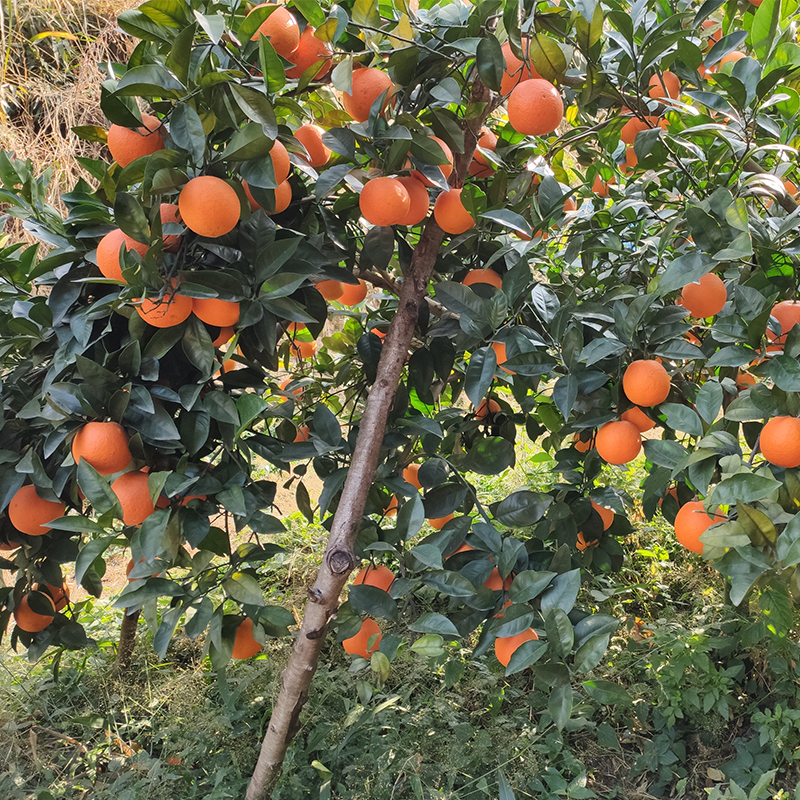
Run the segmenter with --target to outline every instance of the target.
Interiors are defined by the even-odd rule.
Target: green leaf
[[[547,643],[539,640],[531,640],[525,642],[516,649],[512,654],[505,672],[506,676],[515,674],[529,667],[539,660],[547,651],[548,647]]]
[[[278,129],[276,117],[271,104],[266,96],[260,92],[232,82],[229,87],[235,102],[251,121],[259,124],[265,136],[270,139],[276,139],[278,135]]]
[[[510,527],[526,527],[534,524],[542,518],[554,499],[547,494],[521,489],[510,494],[493,509],[493,518],[501,524]]]
[[[765,64],[776,42],[778,35],[778,28],[781,18],[782,5],[781,0],[764,0],[756,10],[749,36],[749,42],[757,60]]]
[[[263,76],[264,84],[269,92],[274,94],[282,89],[286,81],[285,69],[282,60],[275,50],[269,39],[263,35],[260,35],[258,43],[259,53],[259,63]]]
[[[779,561],[787,568],[800,563],[800,514],[796,514],[789,521],[779,536],[776,543],[776,550]]]
[[[529,55],[537,72],[547,81],[556,81],[563,77],[567,67],[567,62],[564,52],[558,42],[535,31],[530,40]]]
[[[573,667],[576,672],[587,672],[597,666],[602,660],[607,650],[610,639],[610,634],[606,633],[602,633],[589,637],[577,650],[574,657]]]
[[[426,567],[442,570],[442,551],[436,545],[428,543],[423,543],[411,549],[410,554]]]
[[[409,624],[409,629],[416,632],[426,634],[439,634],[446,637],[460,638],[458,631],[454,624],[446,617],[439,613],[427,612],[415,621]]]
[[[77,480],[80,488],[89,503],[98,513],[103,514],[113,509],[119,510],[118,501],[107,480],[102,476],[85,460],[81,459],[77,469]]]
[[[410,540],[420,531],[425,520],[425,511],[422,499],[418,493],[414,493],[401,507],[398,513],[397,518],[396,529],[401,540],[406,541]],[[436,568],[441,569],[441,560]]]
[[[775,384],[780,389],[787,392],[796,392],[800,391],[800,365],[796,359],[788,355],[780,355],[769,359],[769,373]]]
[[[478,74],[485,85],[494,92],[500,91],[501,83],[505,66],[505,62],[500,43],[493,34],[487,33],[478,43],[476,54],[476,63]]]
[[[130,194],[123,192],[117,192],[114,203],[114,212],[117,225],[123,232],[138,242],[149,245],[150,241],[150,228],[145,212],[138,200]]]
[[[546,592],[541,595],[540,602],[541,611],[545,615],[554,608],[559,608],[567,614],[572,610],[580,588],[580,569],[573,569],[555,577]]]
[[[463,460],[462,466],[464,470],[484,475],[494,475],[499,474],[516,463],[514,444],[506,439],[499,437],[486,437],[477,440],[470,449]]]
[[[75,563],[75,584],[80,585],[86,572],[95,560],[105,552],[115,539],[115,535],[108,536],[91,540],[82,547],[77,556]]]
[[[502,769],[498,769],[498,800],[516,800],[515,795]]]
[[[252,575],[244,572],[234,572],[222,582],[222,586],[228,596],[241,603],[245,604],[261,606],[266,605],[263,596],[263,592],[259,583]]]
[[[566,725],[570,718],[573,704],[573,691],[572,686],[568,683],[563,683],[553,687],[550,692],[548,702],[548,710],[557,729],[560,730]]]
[[[432,571],[424,575],[423,582],[440,592],[452,597],[472,597],[476,592],[475,588],[471,582],[458,573],[450,571],[443,570],[441,571]]]
[[[139,97],[159,97],[175,99],[179,99],[187,93],[185,88],[178,78],[165,67],[155,64],[150,64],[133,68],[128,70],[118,83],[115,94],[120,97],[130,96]]]
[[[411,646],[411,650],[416,653],[423,656],[434,658],[438,657],[444,654],[443,640],[441,636],[436,634],[426,634],[417,639]]]
[[[571,652],[574,642],[574,634],[573,627],[566,613],[559,608],[553,608],[547,614],[545,618],[545,627],[548,641],[558,656],[564,658]]]
[[[556,576],[555,572],[539,572],[527,570],[517,574],[514,578],[509,591],[509,599],[514,603],[526,603],[540,595],[551,583]]]
[[[752,544],[757,547],[764,547],[771,543],[775,544],[778,534],[775,525],[765,513],[754,507],[739,501],[736,505],[738,521],[747,534]]]
[[[174,109],[170,118],[170,134],[176,146],[189,152],[195,164],[203,164],[206,146],[206,138],[201,119],[196,110],[189,103],[180,104]]]
[[[464,390],[473,405],[477,409],[487,392],[494,378],[497,368],[497,359],[494,350],[490,347],[482,347],[472,353],[466,374]]]
[[[704,253],[693,253],[688,255],[680,256],[671,262],[667,267],[658,284],[658,293],[662,295],[681,289],[688,284],[695,282],[709,272],[714,265]]]
[[[349,603],[361,614],[366,614],[395,620],[398,612],[397,605],[387,592],[375,586],[361,584],[359,585],[351,585],[348,590]]]
[[[695,401],[695,405],[698,413],[703,420],[710,425],[715,421],[722,407],[723,397],[723,389],[719,383],[708,379],[700,388]]]
[[[622,687],[617,684],[607,680],[591,680],[583,682],[583,686],[592,699],[599,703],[606,705],[632,705],[633,701],[628,692]]]
[[[702,423],[697,413],[689,407],[680,404],[670,403],[664,403],[659,407],[659,411],[665,415],[668,427],[674,430],[686,433],[695,437],[701,437],[703,432]]]
[[[734,505],[738,502],[748,503],[769,498],[777,494],[781,484],[777,480],[753,474],[734,474],[720,482],[715,488],[711,497],[714,505]]]

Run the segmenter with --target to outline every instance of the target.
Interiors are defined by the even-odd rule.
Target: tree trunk
[[[445,235],[432,216],[428,220],[414,252],[408,273],[404,275],[398,299],[398,309],[385,338],[375,382],[370,391],[360,423],[358,437],[321,566],[309,597],[301,627],[294,644],[290,660],[281,678],[282,685],[262,743],[259,757],[246,794],[246,800],[268,800],[280,773],[287,749],[299,727],[299,720],[326,636],[328,623],[338,608],[340,596],[349,575],[356,563],[353,546],[361,526],[367,495],[375,476],[389,411],[397,389],[418,319],[418,312]],[[466,122],[464,153],[456,155],[450,184],[460,187],[467,172],[483,124],[491,109],[492,95],[477,77],[472,85],[470,103],[484,103],[483,113]]]
[[[138,622],[141,611],[138,609],[130,613],[125,608],[123,616],[114,671],[118,674],[123,673],[129,668],[136,640],[136,634]]]

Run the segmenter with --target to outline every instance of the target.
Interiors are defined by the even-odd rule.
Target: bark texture
[[[445,235],[431,215],[428,220],[414,252],[408,273],[404,275],[398,299],[398,309],[385,338],[375,382],[371,388],[359,426],[358,437],[321,566],[309,597],[301,627],[294,644],[290,660],[281,678],[281,687],[262,743],[259,757],[246,796],[246,800],[268,800],[280,773],[287,749],[299,727],[299,720],[326,636],[328,623],[338,608],[340,596],[349,575],[356,564],[353,546],[361,526],[367,495],[375,476],[389,411],[397,389],[418,318],[418,309],[423,299]],[[464,153],[456,155],[450,184],[460,187],[467,172],[483,124],[491,109],[492,93],[477,79],[472,85],[470,103],[485,103],[483,113],[466,122]]]
[[[136,634],[140,610],[129,612],[126,608],[123,615],[115,665],[115,672],[122,673],[129,668],[136,641]]]

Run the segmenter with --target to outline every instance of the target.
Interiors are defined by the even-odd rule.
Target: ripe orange
[[[301,126],[295,131],[294,136],[305,148],[309,157],[301,156],[313,167],[320,167],[325,165],[329,160],[331,156],[331,150],[322,142],[322,136],[325,131],[320,126],[313,124],[306,124]]]
[[[39,591],[48,594],[52,600],[56,611],[62,611],[66,606],[69,600],[70,594],[68,585],[64,581],[61,587],[47,584],[40,587],[39,584],[35,584],[31,587],[33,591]]]
[[[603,180],[599,174],[595,176],[595,177],[592,187],[592,191],[600,198],[609,198],[609,186],[615,184],[617,180],[612,176],[607,180]]]
[[[502,277],[492,269],[473,269],[468,272],[462,281],[462,285],[469,286],[477,284],[486,284],[494,287],[498,289],[502,288]]]
[[[674,528],[677,540],[688,549],[697,553],[702,553],[704,544],[699,541],[700,536],[712,525],[725,520],[725,517],[717,514],[712,518],[705,512],[702,501],[690,501],[682,506],[675,517]]]
[[[454,555],[465,552],[475,551],[477,549],[464,541],[451,555]]]
[[[40,497],[33,485],[24,485],[16,492],[10,501],[7,512],[8,518],[11,523],[18,531],[31,536],[45,535],[51,528],[46,524],[64,515],[66,507],[64,503],[47,500]]]
[[[615,514],[614,511],[605,507],[601,506],[593,500],[590,500],[592,507],[600,516],[603,526],[603,530],[607,530],[613,523]]]
[[[381,70],[373,68],[356,69],[352,76],[352,88],[350,93],[343,93],[342,100],[346,112],[357,122],[363,122],[368,119],[371,106],[383,92],[388,91],[383,107],[384,110],[391,96],[393,84],[391,78]]]
[[[418,489],[422,488],[418,477],[418,473],[421,465],[417,464],[410,464],[406,467],[405,467],[402,474],[405,481]]]
[[[408,193],[410,202],[409,211],[399,224],[409,227],[419,224],[427,217],[429,209],[429,198],[427,190],[423,182],[412,176],[407,176],[396,179],[401,183]]]
[[[128,445],[128,437],[123,427],[115,422],[101,422],[93,421],[87,423],[79,429],[72,441],[72,455],[77,465],[82,458],[93,467],[102,475],[109,475],[125,469],[129,464],[132,457]]]
[[[500,368],[507,373],[512,375],[516,374],[514,371],[502,365],[508,360],[508,358],[505,344],[501,342],[491,342],[490,345],[491,349],[495,352],[497,363]]]
[[[791,300],[793,301],[784,301],[776,304],[771,311],[771,317],[775,318],[780,324],[781,328],[780,335],[768,322],[767,335],[770,340],[781,344],[785,343],[787,335],[792,328],[800,322],[800,302]]]
[[[702,318],[714,316],[722,310],[727,300],[727,291],[724,283],[715,273],[711,272],[703,276],[696,282],[688,284],[684,287],[681,293],[681,303],[693,317]]]
[[[356,655],[361,657],[367,659],[378,649],[382,636],[380,628],[372,618],[368,618],[363,621],[360,629],[353,637],[343,640],[342,644],[346,652],[351,655]],[[370,647],[369,641],[373,636],[377,636]]]
[[[388,592],[395,578],[395,574],[385,566],[381,565],[375,566],[369,565],[359,572],[353,581],[354,585],[366,585],[376,587]]]
[[[366,297],[368,293],[368,288],[365,281],[359,279],[358,285],[348,284],[342,284],[343,288],[342,294],[338,299],[341,304],[349,306],[354,306],[360,304]]]
[[[185,321],[192,314],[193,299],[176,292],[171,294],[166,294],[162,300],[144,299],[136,306],[136,310],[140,317],[153,327],[162,328],[172,327]]]
[[[306,341],[297,339],[290,343],[290,352],[299,359],[306,358],[312,358],[315,354],[317,350],[317,341]]]
[[[199,319],[207,324],[222,328],[233,326],[238,322],[240,313],[240,306],[239,302],[226,301],[215,298],[206,299],[200,298],[192,298],[192,311]]]
[[[488,401],[484,398],[479,405],[475,412],[476,419],[483,420],[501,411],[501,407],[498,402],[492,399]]]
[[[497,137],[492,131],[487,128],[483,128],[477,142],[477,146],[485,150],[494,152],[496,149],[497,141]],[[488,167],[489,163],[483,154],[477,151],[474,153],[474,160],[480,164]]]
[[[274,198],[272,204],[264,209],[268,215],[273,215],[281,213],[287,209],[291,202],[292,198],[292,189],[289,181],[285,179],[274,191]]]
[[[639,133],[650,129],[657,124],[657,117],[647,117],[647,122],[636,117],[632,117],[623,126],[620,133],[620,140],[629,145],[633,145],[636,137]]]
[[[123,233],[121,229],[117,228],[105,235],[98,244],[96,257],[99,270],[104,277],[118,281],[125,282],[122,273],[122,267],[120,261],[120,250],[124,243],[126,250],[133,250],[144,257],[148,249],[148,245],[140,243]]]
[[[315,288],[319,291],[323,298],[327,300],[335,300],[341,298],[344,291],[344,284],[338,281],[332,280],[324,280],[315,284]]]
[[[443,151],[446,159],[446,163],[438,165],[445,179],[449,177],[453,170],[453,155],[449,146],[442,140],[434,135],[429,138],[438,144]],[[428,188],[435,185],[427,179],[423,174],[415,170],[410,174]]]
[[[759,442],[761,451],[767,461],[775,466],[789,468],[800,466],[800,419],[789,416],[780,416],[769,419],[762,429]]]
[[[131,526],[140,524],[156,510],[151,498],[148,486],[148,477],[146,473],[136,470],[123,474],[111,484],[111,488],[119,500],[122,508],[124,524]]]
[[[709,47],[721,40],[722,32],[722,27],[719,21],[711,19],[706,19],[700,24],[704,31],[709,31],[708,38]]]
[[[625,394],[632,403],[639,406],[655,406],[665,401],[668,397],[671,385],[671,379],[662,364],[654,360],[638,360],[631,363],[627,368],[624,374],[622,383]]]
[[[527,135],[545,135],[555,131],[563,119],[564,109],[562,98],[552,84],[540,78],[533,78],[519,84],[513,89],[507,103],[508,120],[512,127],[519,133]]]
[[[733,51],[722,57],[718,64],[718,69],[720,69],[725,65],[729,63],[733,64],[742,59],[747,57],[746,54],[740,51]]]
[[[294,439],[294,443],[303,442],[309,441],[310,435],[310,430],[308,426],[303,425],[297,428],[297,431]]]
[[[757,379],[752,375],[746,372],[744,372],[740,369],[737,374],[736,383],[737,388],[741,391],[743,391],[752,387],[757,383]]]
[[[495,640],[494,646],[495,654],[499,662],[505,667],[507,667],[514,652],[523,644],[528,641],[538,640],[538,636],[533,629],[530,628],[512,637],[500,637]]]
[[[232,186],[222,179],[213,176],[205,175],[190,180],[181,190],[178,201],[180,214],[183,222],[190,230],[204,237],[215,238],[225,235],[234,229],[239,221],[241,208],[238,196]]]
[[[292,79],[298,79],[302,77],[303,73],[317,63],[322,62],[313,80],[321,80],[331,69],[332,50],[329,44],[315,36],[315,30],[311,25],[307,25],[300,36],[298,45],[288,59],[296,65],[286,70],[286,76]]]
[[[290,172],[291,164],[288,153],[284,145],[279,140],[275,140],[268,154],[272,162],[274,176],[277,183],[280,184],[287,180]]]
[[[179,209],[178,204],[166,203],[160,204],[160,217],[162,228],[165,224],[174,223],[181,224]],[[179,249],[182,237],[178,234],[168,234],[162,237],[165,252],[175,252]]]
[[[232,652],[231,657],[235,659],[246,659],[255,655],[262,650],[262,645],[253,638],[253,620],[247,616],[241,623],[237,629]]]
[[[484,165],[479,162],[476,157],[469,164],[468,172],[470,176],[480,178],[486,178],[491,177],[494,173],[494,168],[488,164]]]
[[[434,204],[434,216],[437,223],[447,234],[457,235],[465,232],[475,226],[475,222],[472,216],[464,206],[461,200],[462,189],[451,189],[449,191],[440,193]]]
[[[19,607],[14,610],[14,615],[17,626],[24,631],[31,633],[35,633],[43,630],[50,625],[53,621],[56,611],[52,598],[43,593],[39,594],[53,605],[53,615],[40,614],[33,611],[30,606],[28,593],[21,598]]]
[[[582,439],[580,433],[576,433],[573,438],[573,446],[578,452],[585,453],[592,449],[594,445],[593,441],[594,437],[592,436],[587,440]]]
[[[590,547],[595,547],[599,544],[599,540],[595,539],[588,541],[585,538],[583,532],[579,531],[577,535],[576,548],[582,552],[586,550]]]
[[[629,171],[637,166],[638,162],[638,158],[633,147],[632,146],[625,149],[625,164],[620,168],[624,175]]]
[[[659,100],[664,99],[677,99],[680,94],[680,80],[677,75],[668,71],[663,71],[660,77],[656,74],[651,77],[649,81],[650,88],[648,93],[651,98]]]
[[[633,460],[639,453],[641,449],[641,435],[633,423],[621,420],[607,422],[597,431],[595,446],[599,455],[608,463],[618,465],[625,464]]]
[[[390,497],[388,505],[384,508],[384,516],[388,518],[393,517],[397,514],[398,508],[398,498],[394,494]]]
[[[438,518],[432,518],[428,519],[428,523],[436,530],[440,530],[450,521],[455,517],[454,512],[444,517]]]
[[[501,94],[508,96],[520,82],[541,77],[529,60],[527,64],[518,58],[511,49],[510,43],[506,42],[501,48],[504,57],[505,67],[503,75],[501,79]],[[527,47],[523,46],[524,51],[528,51]]]
[[[160,120],[151,115],[141,114],[143,125],[135,129],[113,124],[109,127],[107,145],[112,157],[121,167],[125,167],[139,157],[149,155],[164,148],[164,141],[160,130],[161,124]]]
[[[219,333],[212,343],[216,347],[221,347],[232,339],[234,335],[234,331],[232,327],[222,327]]]
[[[300,32],[298,24],[294,16],[284,6],[279,6],[261,25],[256,33],[252,35],[251,40],[257,40],[261,34],[267,37],[275,50],[279,55],[291,61],[291,56],[298,46],[300,39]],[[262,3],[254,7],[253,11],[258,8],[275,4]]]
[[[621,416],[621,419],[630,422],[636,426],[638,430],[642,433],[646,432],[654,428],[656,423],[641,410],[637,405],[625,411]]]
[[[510,587],[512,582],[512,576],[508,575],[505,579],[501,578],[498,568],[494,567],[486,580],[483,586],[493,591],[499,591],[503,590],[507,591]]]
[[[243,180],[242,185],[244,192],[248,200],[250,206],[251,212],[255,212],[261,207],[257,200],[254,197],[247,182]]]
[[[409,216],[411,205],[410,197],[407,189],[397,178],[379,177],[367,181],[362,190],[359,200],[359,206],[362,215],[370,224],[378,226],[389,226],[402,223],[405,218]]]

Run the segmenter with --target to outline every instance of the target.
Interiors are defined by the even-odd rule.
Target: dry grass
[[[37,173],[51,166],[54,172],[48,198],[57,208],[59,195],[71,188],[79,176],[88,177],[74,158],[78,156],[96,157],[101,153],[99,144],[82,142],[71,130],[76,125],[107,125],[99,106],[100,88],[103,78],[100,65],[109,61],[125,61],[135,42],[115,26],[117,13],[137,5],[137,0],[1,0],[0,12],[0,148],[32,161]]]

